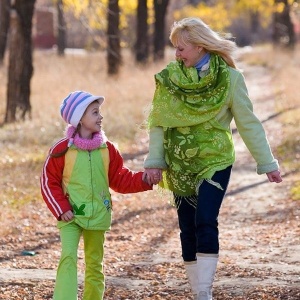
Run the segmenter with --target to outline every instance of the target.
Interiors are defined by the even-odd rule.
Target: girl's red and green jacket
[[[135,172],[124,166],[124,162],[120,153],[111,141],[106,141],[101,147],[91,151],[83,150],[79,149],[72,145],[68,150],[65,155],[58,157],[53,157],[49,154],[61,152],[68,146],[68,139],[64,138],[55,144],[50,150],[47,158],[44,164],[41,176],[41,194],[49,209],[58,221],[58,227],[63,226],[66,222],[61,221],[61,215],[71,209],[75,215],[73,221],[83,228],[94,230],[109,230],[111,225],[112,211],[112,206],[110,188],[116,192],[123,193],[133,193],[151,190],[153,186],[150,186],[142,180],[143,172]]]

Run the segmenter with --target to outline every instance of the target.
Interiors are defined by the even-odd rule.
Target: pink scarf
[[[69,147],[73,144],[78,148],[82,150],[86,150],[90,151],[98,148],[104,143],[107,141],[105,134],[102,130],[93,134],[92,139],[85,139],[80,137],[78,133],[73,137],[72,137],[76,129],[76,128],[72,126],[68,126],[66,130],[66,137],[70,139],[69,140],[68,147]]]

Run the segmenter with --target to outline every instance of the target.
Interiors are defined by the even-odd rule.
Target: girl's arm
[[[41,193],[44,200],[52,214],[54,215],[57,220],[61,220],[61,215],[70,210],[73,210],[67,198],[64,194],[62,186],[62,178],[64,166],[64,156],[56,158],[51,157],[50,154],[55,149],[51,149],[49,154],[44,164],[40,180]],[[59,152],[59,150],[54,152]]]
[[[108,141],[107,144],[109,152],[110,161],[109,166],[109,187],[115,191],[121,193],[133,193],[145,191],[152,190],[152,186],[147,183],[143,179],[145,176],[143,171],[136,172],[131,170],[124,165],[123,159],[119,151],[112,143]]]

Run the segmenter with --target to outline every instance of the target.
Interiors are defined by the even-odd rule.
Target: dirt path
[[[271,300],[280,299],[300,300],[300,250],[299,205],[289,200],[285,184],[270,184],[264,175],[258,176],[255,171],[255,164],[237,133],[235,133],[237,160],[234,166],[228,193],[223,205],[219,219],[221,248],[219,265],[216,277],[214,293],[216,300],[234,299],[238,300],[263,299]],[[117,196],[113,228],[107,237],[106,256],[107,289],[106,298],[114,300],[121,299],[192,299],[182,265],[175,208],[170,207],[158,193],[149,192],[128,196]],[[45,218],[47,230],[35,227],[35,236],[26,245],[36,250],[38,255],[31,257],[25,257],[18,254],[24,245],[19,247],[14,244],[18,239],[12,237],[9,244],[0,241],[0,299],[30,300],[50,299],[55,277],[55,269],[59,254],[59,240],[52,218]],[[264,69],[247,67],[245,75],[250,95],[253,100],[255,111],[263,122],[273,149],[280,143],[280,124],[274,114],[275,110],[271,86],[271,79]],[[133,160],[127,161],[127,165],[134,168],[140,168],[144,157],[143,153],[144,145],[136,145],[136,152],[142,153]],[[80,281],[82,284],[83,254],[82,247],[79,253]]]
[[[239,136],[235,133],[237,160],[234,166],[231,183],[220,217],[221,244],[223,244],[221,254],[220,274],[217,278],[216,286],[225,289],[232,289],[232,295],[239,296],[245,295],[246,291],[260,287],[271,287],[275,290],[282,288],[287,290],[282,294],[275,292],[272,299],[300,299],[300,270],[299,205],[288,200],[288,191],[286,183],[278,184],[270,184],[264,175],[259,176],[253,171],[256,166],[241,140]],[[249,89],[249,93],[254,103],[254,108],[260,120],[262,120],[273,150],[275,150],[281,139],[280,124],[274,114],[275,110],[271,85],[271,79],[264,69],[255,67],[251,68],[247,67],[245,74]],[[226,271],[229,262],[241,269],[240,276],[227,278]],[[265,299],[262,294],[251,299]],[[252,274],[249,278],[247,274]]]

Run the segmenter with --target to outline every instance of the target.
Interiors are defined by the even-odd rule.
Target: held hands
[[[269,181],[272,182],[278,183],[282,182],[282,178],[280,174],[280,171],[278,170],[277,170],[270,172],[266,173],[267,176]]]
[[[67,222],[71,221],[74,217],[74,215],[72,211],[70,210],[66,212],[61,215],[61,220],[65,222]]]
[[[158,184],[162,179],[162,170],[157,168],[146,168],[143,175],[143,180],[147,182],[149,185]]]
[[[147,182],[149,185],[158,184],[162,179],[162,170],[157,168],[146,168],[143,175],[143,180]],[[282,182],[282,178],[279,170],[277,170],[270,172],[266,173],[267,176],[269,181],[272,182],[278,183]]]

